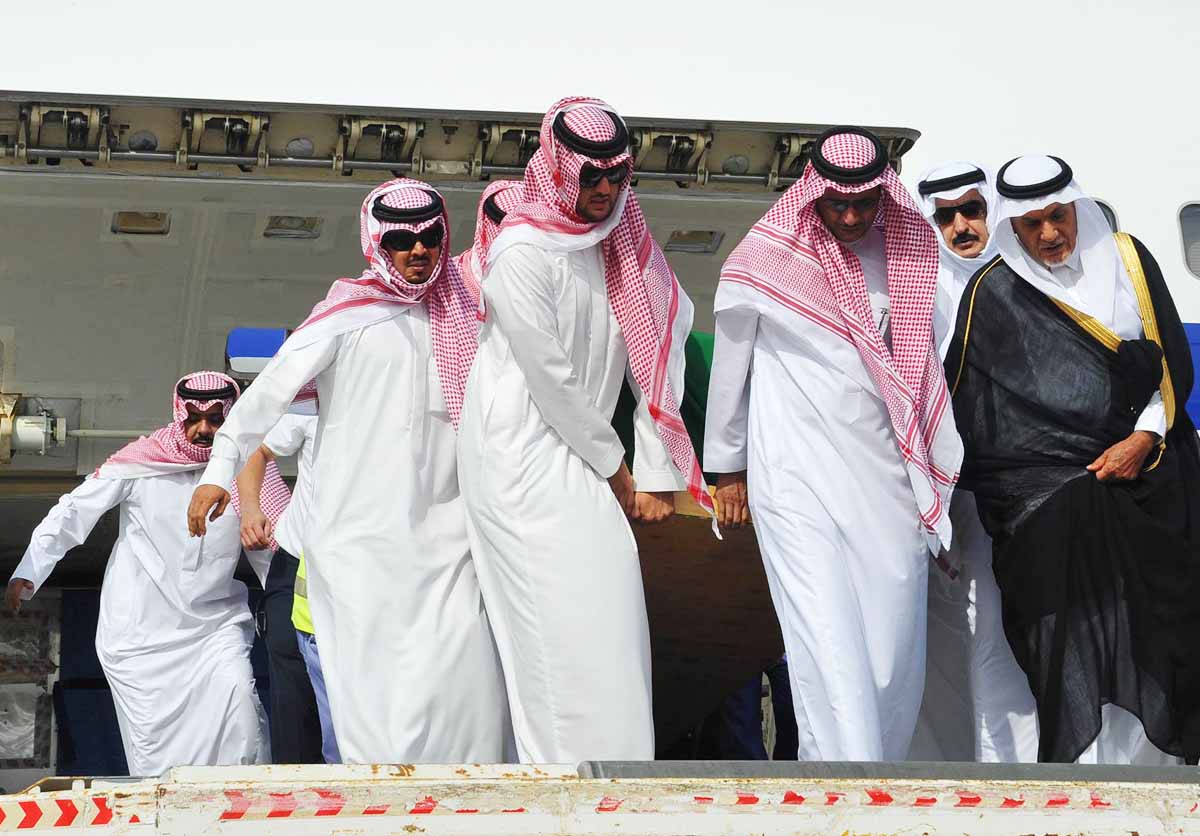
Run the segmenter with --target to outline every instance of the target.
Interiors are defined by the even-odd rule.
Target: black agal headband
[[[842,184],[853,185],[865,183],[875,179],[883,173],[888,163],[887,151],[879,137],[864,128],[853,126],[839,126],[828,129],[816,140],[810,153],[810,161],[817,173],[826,179]],[[873,144],[875,151],[874,157],[870,163],[858,168],[848,168],[833,163],[824,157],[823,148],[826,142],[833,137],[841,134],[852,134],[865,137]]]
[[[176,392],[179,397],[185,400],[201,401],[201,402],[232,399],[236,398],[238,390],[234,384],[230,383],[223,387],[216,389],[195,389],[188,386],[188,380],[183,380],[177,385]]]
[[[565,123],[565,111],[560,111],[553,121],[552,130],[555,137],[565,147],[582,155],[596,159],[607,159],[627,152],[629,144],[628,132],[621,120],[612,111],[604,111],[612,121],[614,128],[614,136],[610,139],[602,141],[593,141],[574,133]]]
[[[499,190],[488,197],[483,204],[483,211],[486,217],[496,224],[501,224],[506,216],[506,212],[497,205],[496,199],[502,190]]]
[[[1006,198],[1019,200],[1032,199],[1046,196],[1061,190],[1071,183],[1073,179],[1073,172],[1069,165],[1059,157],[1048,155],[1049,159],[1054,160],[1060,167],[1060,172],[1052,178],[1036,183],[1019,185],[1009,184],[1005,182],[1005,175],[1010,166],[1020,158],[1015,158],[1007,162],[1000,170],[997,176],[996,188],[999,194]]]
[[[977,168],[967,172],[938,179],[932,179],[921,181],[918,185],[919,194],[923,197],[928,195],[951,191],[986,180],[986,173]]]
[[[383,199],[386,195],[380,195],[372,204],[371,213],[374,218],[385,223],[410,224],[418,224],[441,216],[445,208],[441,197],[435,192],[423,190],[431,202],[425,206],[410,208],[394,207],[383,204]]]

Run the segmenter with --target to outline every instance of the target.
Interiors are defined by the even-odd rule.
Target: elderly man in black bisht
[[[1188,342],[1158,264],[1142,244],[1128,234],[1112,232],[1098,204],[1081,192],[1067,163],[1056,157],[1026,156],[1006,163],[996,179],[1000,200],[991,220],[999,254],[968,281],[945,365],[966,457],[960,484],[975,492],[981,518],[994,542],[994,567],[1002,594],[1005,632],[1037,698],[1041,761],[1096,763],[1195,763],[1200,750],[1200,451],[1194,426],[1183,409],[1194,379]]]

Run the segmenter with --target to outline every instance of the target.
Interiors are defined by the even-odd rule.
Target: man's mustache
[[[979,240],[979,236],[972,232],[966,231],[955,236],[952,243],[955,245],[960,245],[977,241]]]

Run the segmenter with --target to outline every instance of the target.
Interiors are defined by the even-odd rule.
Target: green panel
[[[695,331],[689,335],[685,345],[685,388],[681,408],[682,417],[699,459],[703,461],[704,422],[713,352],[714,338],[711,334]],[[632,468],[633,452],[633,415],[635,404],[629,385],[624,383],[612,422],[626,449],[626,462]]]

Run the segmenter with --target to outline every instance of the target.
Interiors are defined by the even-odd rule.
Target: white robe
[[[992,544],[979,519],[973,494],[956,488],[951,503],[953,541],[945,559],[959,574],[953,579],[939,567],[931,567],[929,583],[928,664],[925,694],[917,734],[910,757],[916,760],[977,760],[983,762],[1037,762],[1038,728],[1036,705],[1023,670],[1016,662],[1003,629],[1000,594],[992,567]],[[934,316],[934,336],[943,360],[952,340],[959,303],[969,279],[993,257],[991,246],[974,261],[955,256],[940,239],[941,259]]]
[[[960,574],[953,578],[937,566],[930,568],[927,680],[918,733],[909,758],[916,760],[976,760],[982,762],[1029,763],[1038,761],[1038,725],[1036,705],[1025,674],[1016,661],[1003,629],[1000,591],[992,569],[992,544],[979,519],[972,492],[955,490],[950,509],[954,538],[946,559]]]
[[[472,547],[504,665],[519,755],[522,762],[576,762],[588,759],[642,760],[654,757],[649,636],[637,547],[629,524],[605,480],[618,469],[625,450],[610,423],[628,366],[628,351],[606,294],[601,247],[552,254],[528,244],[510,246],[491,264],[484,288],[489,313],[467,389],[460,435],[460,472],[470,525]],[[656,432],[636,384],[629,380],[640,403],[635,414],[635,481],[640,491],[674,491],[686,487]]]
[[[750,507],[787,653],[798,730],[800,760],[898,761],[907,757],[921,701],[925,670],[926,600],[929,553],[913,492],[886,408],[854,344],[747,288],[726,284],[717,291],[716,338],[706,418],[705,470],[722,474],[748,470]],[[880,248],[870,241],[857,248],[877,320],[886,300],[879,292],[883,268]]]
[[[104,574],[96,639],[97,654],[111,688],[129,771],[133,776],[158,777],[174,766],[249,764],[269,761],[265,716],[257,696],[250,660],[254,629],[245,586],[233,577],[241,551],[238,518],[231,512],[210,525],[205,538],[190,538],[185,515],[193,491],[200,480],[200,469],[129,479],[91,478],[63,497],[34,531],[30,545],[12,577],[30,580],[39,589],[68,550],[83,543],[105,512],[119,504],[119,532]],[[266,565],[254,567],[264,577]]]
[[[1003,631],[998,588],[991,567],[991,543],[978,518],[972,493],[956,489],[951,502],[952,542],[944,560],[958,573],[955,578],[939,567],[930,568],[926,691],[910,758],[916,760],[979,760],[985,762],[1028,762],[1037,760],[1037,725],[1035,704],[1023,671],[1016,663]],[[988,181],[922,197],[923,208],[938,237],[940,261],[932,331],[940,355],[944,360],[954,334],[958,309],[968,281],[995,256],[995,239],[990,237],[982,252],[974,258],[963,257],[950,248],[932,217],[938,198],[956,200],[975,188],[989,205],[995,205],[994,192]],[[975,167],[967,163],[967,167],[930,172],[935,179]]]
[[[308,597],[341,755],[346,762],[500,762],[508,721],[499,664],[469,550],[456,464],[455,432],[445,404],[435,362],[427,306],[394,307],[395,315],[358,329],[282,349],[237,402],[215,440],[205,483],[229,487],[239,459],[250,455],[287,410],[297,391],[315,376],[320,402],[311,512],[302,548],[307,566]]]
[[[315,414],[298,414],[286,413],[266,436],[263,443],[276,457],[297,456],[297,476],[291,500],[275,524],[273,534],[278,545],[294,557],[301,557],[308,521],[312,512],[314,488],[313,477],[318,419]]]

